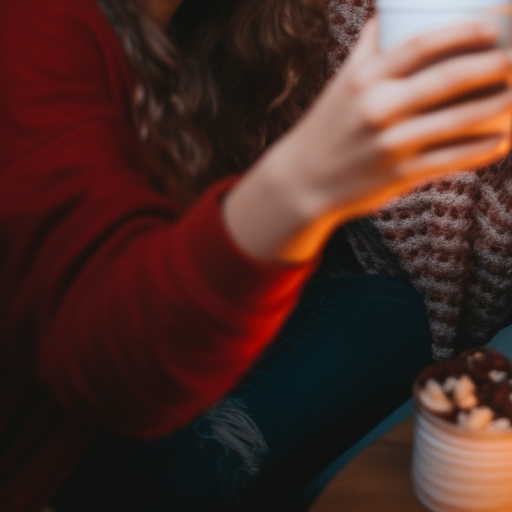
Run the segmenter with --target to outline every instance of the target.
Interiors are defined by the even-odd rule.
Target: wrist
[[[239,245],[250,254],[261,259],[299,263],[314,259],[322,249],[333,229],[341,222],[339,214],[329,214],[326,202],[318,191],[308,181],[308,176],[314,175],[314,169],[309,167],[308,159],[297,145],[297,138],[285,136],[259,159],[228,195],[223,206],[223,212],[228,230]]]

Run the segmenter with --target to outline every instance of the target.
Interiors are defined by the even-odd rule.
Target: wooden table
[[[392,429],[364,450],[343,468],[339,472],[331,481],[321,493],[308,512],[430,512],[416,498],[413,492],[410,474],[413,430],[413,419],[409,418]]]

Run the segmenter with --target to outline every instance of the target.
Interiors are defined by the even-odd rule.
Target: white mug
[[[512,512],[512,431],[500,432],[471,432],[456,424],[434,416],[419,405],[416,411],[412,471],[412,476],[415,494],[424,505],[434,512]]]
[[[439,28],[461,23],[475,21],[487,21],[494,22],[500,29],[499,46],[505,47],[512,46],[512,0],[377,0],[377,12],[379,23],[379,31],[380,45],[383,50],[388,50],[416,35]]]

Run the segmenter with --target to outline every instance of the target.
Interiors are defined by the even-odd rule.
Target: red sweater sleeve
[[[150,437],[163,434],[187,422],[231,387],[275,334],[295,302],[314,264],[295,267],[261,263],[240,252],[226,232],[219,210],[219,201],[235,180],[228,178],[210,189],[189,210],[178,216],[171,202],[151,189],[145,176],[142,149],[130,122],[131,74],[116,37],[93,0],[0,0],[0,248],[0,323],[2,347],[22,373],[30,374],[72,413],[131,436]]]

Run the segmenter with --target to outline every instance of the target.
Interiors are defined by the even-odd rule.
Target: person
[[[311,99],[302,87],[325,63],[328,29],[324,2],[317,0],[207,2],[203,0],[0,1],[0,60],[4,77],[0,86],[1,357],[0,508],[4,511],[38,511],[49,503],[58,510],[169,510],[213,510],[217,507],[287,506],[302,481],[371,426],[401,399],[413,372],[424,363],[429,334],[421,298],[409,284],[384,276],[328,280],[345,317],[322,311],[330,295],[305,285],[321,265],[322,251],[338,227],[374,211],[391,198],[456,169],[474,170],[501,159],[511,149],[509,132],[491,122],[511,109],[512,94],[507,84],[512,62],[505,50],[495,48],[497,27],[472,23],[422,36],[386,54],[378,51],[376,21],[369,22],[347,64]],[[214,428],[226,414],[254,434],[237,450],[260,454],[264,463],[231,470],[232,453],[208,441],[234,434]],[[455,100],[489,85],[500,89],[476,99]],[[277,336],[304,290],[304,305]],[[315,361],[338,362],[328,373],[308,365]],[[304,462],[293,471],[290,457],[304,449]],[[261,413],[239,414],[241,399]],[[377,394],[374,379],[383,375],[390,380]],[[232,400],[200,416],[229,392]],[[304,382],[301,399],[291,393],[297,381]],[[325,316],[307,323],[307,309]],[[246,373],[261,354],[263,364]]]

